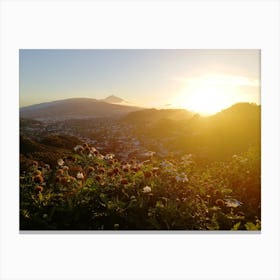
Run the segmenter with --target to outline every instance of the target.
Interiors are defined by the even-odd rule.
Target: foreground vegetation
[[[53,167],[38,161],[31,161],[20,177],[20,230],[261,230],[260,151],[254,147],[250,147],[247,152],[234,155],[225,161],[215,161],[208,165],[201,165],[197,163],[195,155],[189,154],[179,158],[169,157],[164,160],[154,157],[142,162],[134,158],[126,162],[121,162],[115,158],[113,154],[103,155],[93,147],[87,144],[74,146],[73,154],[57,159],[57,165]]]

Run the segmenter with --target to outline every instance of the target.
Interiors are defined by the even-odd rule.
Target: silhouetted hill
[[[125,106],[116,104],[112,104],[102,101],[94,99],[88,98],[71,98],[73,99],[68,99],[50,102],[33,105],[21,108],[20,113],[21,118],[27,118],[41,120],[57,120],[85,118],[102,117],[108,117],[121,116],[126,114],[141,109],[133,106]]]
[[[205,117],[182,110],[142,110],[128,114],[123,120],[136,126],[135,133],[144,139],[154,139],[157,141],[164,141],[167,148],[171,151],[181,151],[187,153],[193,153],[198,155],[206,161],[210,160],[222,160],[233,155],[233,154],[246,151],[251,146],[258,147],[260,151],[261,129],[260,123],[261,121],[261,107],[255,104],[243,103],[238,103],[212,116]]]
[[[152,124],[164,119],[169,120],[175,121],[191,119],[190,118],[195,114],[191,112],[183,109],[143,109],[145,110],[141,110],[129,113],[128,115],[123,118],[123,121],[129,123],[134,123]]]

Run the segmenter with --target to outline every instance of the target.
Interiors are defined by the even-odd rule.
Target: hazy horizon
[[[246,102],[260,104],[260,50],[255,50],[19,50],[20,108],[36,104],[72,98],[84,98],[103,99],[111,95],[120,97],[132,105],[146,108],[187,109],[205,115],[210,115],[229,107],[235,103]]]

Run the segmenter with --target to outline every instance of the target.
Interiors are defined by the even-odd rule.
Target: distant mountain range
[[[105,117],[109,117],[122,116],[128,113],[135,111],[142,109],[141,108],[134,106],[129,105],[129,103],[121,98],[111,95],[106,98],[101,100],[89,98],[74,98],[42,103],[20,108],[20,117],[41,120],[56,120],[75,119],[84,118]]]

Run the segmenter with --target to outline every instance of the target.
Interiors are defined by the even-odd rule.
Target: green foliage
[[[27,162],[25,172],[20,178],[20,229],[25,230],[156,230],[261,230],[260,213],[260,154],[258,149],[252,147],[245,153],[232,156],[231,160],[220,162],[214,162],[206,166],[197,164],[194,156],[190,155],[183,157],[174,158],[170,161],[154,158],[150,161],[140,162],[134,159],[129,162],[121,162],[109,155],[104,156],[88,145],[70,157],[65,157],[63,163],[51,168]]]

